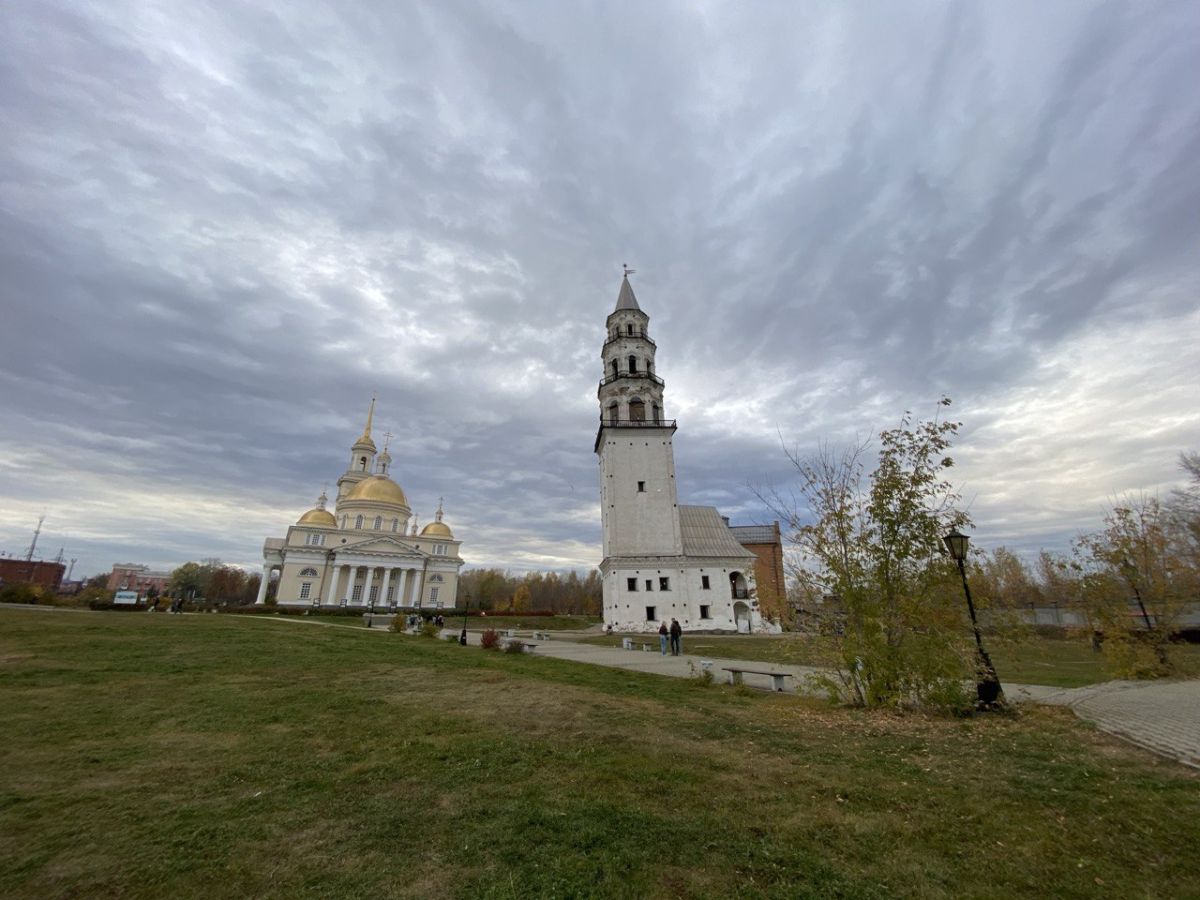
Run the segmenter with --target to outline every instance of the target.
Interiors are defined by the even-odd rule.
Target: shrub
[[[489,628],[482,633],[481,640],[481,646],[483,649],[494,650],[498,648],[500,640],[499,633],[493,628]]]
[[[420,636],[428,638],[436,638],[439,633],[439,629],[432,620],[425,620],[422,624],[419,632]]]
[[[703,667],[697,668],[694,662],[689,661],[688,665],[691,677],[695,682],[701,686],[707,687],[713,684],[714,676],[710,667]]]
[[[516,639],[512,639],[508,643],[504,645],[504,652],[514,654],[520,654],[524,652],[524,645],[522,641]]]

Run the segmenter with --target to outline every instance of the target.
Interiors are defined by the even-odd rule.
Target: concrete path
[[[1101,729],[1145,748],[1193,767],[1200,768],[1200,680],[1142,682],[1116,681],[1075,689],[1057,691],[1039,698],[1037,702],[1068,706],[1081,718]]]

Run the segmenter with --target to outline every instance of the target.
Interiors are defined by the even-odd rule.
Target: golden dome
[[[453,534],[447,525],[440,521],[435,521],[425,526],[419,534],[424,537],[439,537],[449,539],[453,539]]]
[[[407,499],[401,487],[385,475],[373,475],[354,485],[345,497],[343,502],[364,501],[372,501],[407,507]]]
[[[336,520],[333,514],[327,510],[319,507],[310,510],[303,514],[298,521],[296,525],[312,525],[328,527],[336,527]]]

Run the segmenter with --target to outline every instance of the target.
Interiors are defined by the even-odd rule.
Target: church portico
[[[340,478],[333,512],[325,508],[329,500],[323,492],[314,508],[303,514],[284,539],[270,538],[264,544],[264,580],[257,602],[265,603],[267,582],[273,570],[281,571],[275,600],[281,605],[418,608],[451,608],[456,601],[458,573],[463,563],[458,551],[461,545],[444,520],[440,501],[433,521],[419,531],[404,491],[389,475],[392,459],[386,445],[378,457],[371,435],[374,400],[363,433],[352,446],[349,465]]]

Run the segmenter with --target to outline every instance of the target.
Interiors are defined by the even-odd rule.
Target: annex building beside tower
[[[257,603],[264,603],[272,573],[279,570],[276,600],[280,605],[323,606],[355,606],[396,609],[442,609],[456,606],[461,544],[444,521],[441,501],[433,520],[420,529],[403,490],[390,475],[392,459],[386,445],[379,455],[371,435],[374,404],[372,400],[364,432],[351,446],[349,464],[337,482],[337,492],[332,511],[327,509],[328,499],[323,491],[315,507],[302,514],[284,538],[268,538],[263,546],[264,567]]]
[[[744,632],[767,630],[757,603],[754,553],[745,548],[714,506],[679,506],[672,445],[678,423],[666,416],[663,379],[655,372],[656,345],[648,333],[649,317],[640,309],[626,273],[614,311],[606,319],[607,334],[602,348],[603,376],[598,389],[600,421],[594,449],[599,458],[604,559],[602,563],[604,620],[616,631],[651,632],[676,618],[685,630],[733,630]]]

